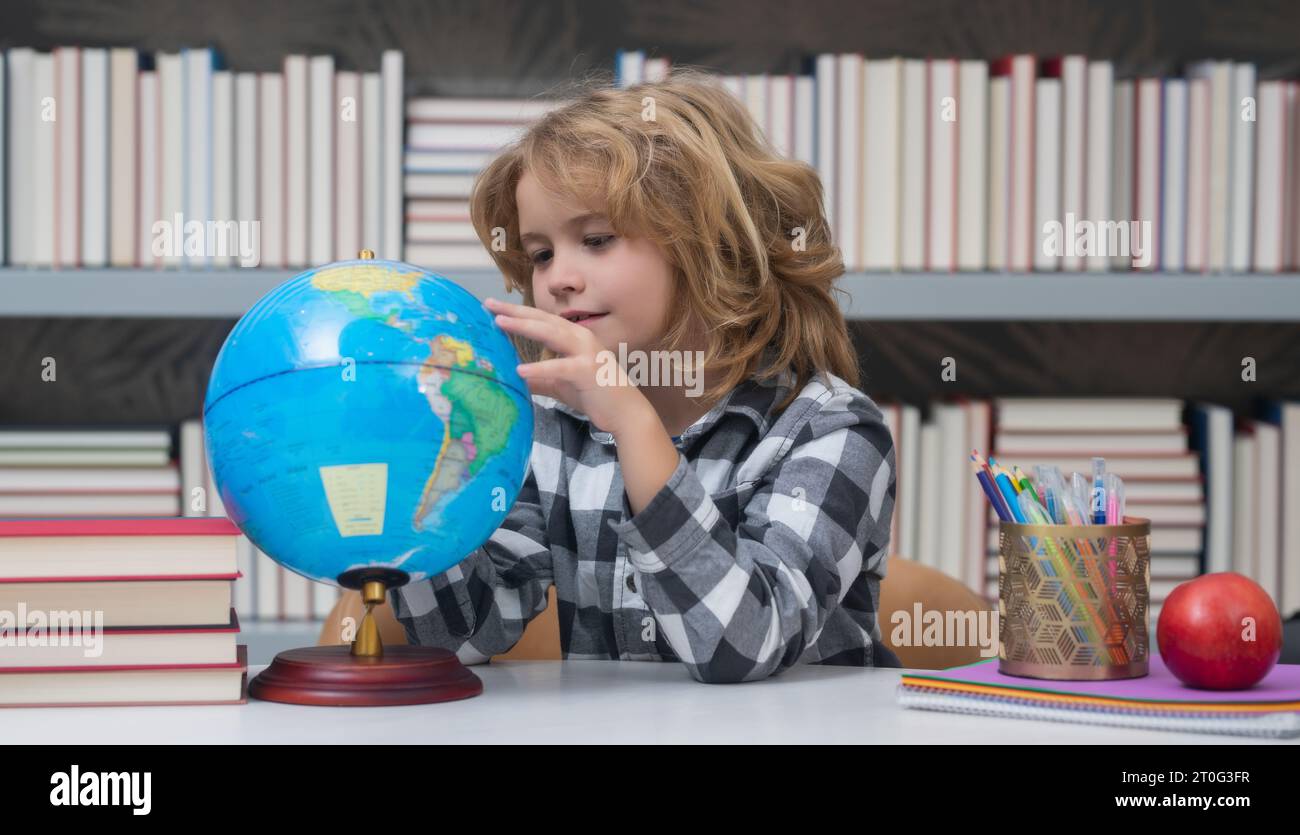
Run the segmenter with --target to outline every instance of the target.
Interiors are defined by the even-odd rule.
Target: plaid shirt
[[[597,430],[584,415],[551,398],[534,395],[535,436],[525,483],[505,521],[483,546],[443,574],[392,591],[393,611],[412,643],[450,648],[467,664],[480,663],[513,647],[529,620],[546,609],[550,584],[555,584],[563,658],[683,662],[692,677],[705,683],[757,680],[799,663],[899,666],[882,642],[877,621],[879,584],[884,575],[895,492],[895,452],[880,410],[868,396],[831,374],[812,379],[783,413],[773,414],[794,378],[788,373],[766,385],[751,377],[677,437],[678,463],[667,483],[638,515],[630,512],[612,435]]]

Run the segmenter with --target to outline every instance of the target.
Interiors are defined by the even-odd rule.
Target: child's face
[[[531,174],[525,171],[516,187],[516,194],[522,243],[533,266],[532,286],[536,308],[562,316],[570,310],[603,314],[584,323],[607,349],[617,352],[619,343],[626,343],[628,350],[653,350],[659,346],[672,293],[672,268],[656,245],[648,239],[616,236],[608,219],[589,208],[555,203]]]

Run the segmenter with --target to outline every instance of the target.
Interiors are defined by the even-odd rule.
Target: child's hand
[[[552,397],[583,413],[601,430],[617,435],[648,415],[658,420],[654,409],[637,387],[631,384],[613,352],[607,350],[590,330],[557,315],[524,305],[519,305],[488,298],[484,305],[497,316],[495,321],[503,330],[537,341],[560,356],[553,359],[519,365],[517,371],[526,381],[532,393]]]

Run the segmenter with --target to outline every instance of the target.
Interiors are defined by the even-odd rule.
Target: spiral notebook
[[[1180,683],[1153,652],[1147,677],[1107,681],[1051,681],[1000,674],[997,658],[943,671],[907,673],[903,676],[897,693],[903,707],[992,716],[1189,732],[1283,738],[1300,737],[1300,665],[1276,665],[1265,679],[1250,689],[1238,691],[1197,690]]]

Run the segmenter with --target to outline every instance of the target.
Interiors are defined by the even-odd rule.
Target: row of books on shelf
[[[223,68],[219,54],[209,47],[147,54],[128,48],[64,47],[47,54],[27,48],[9,48],[0,61],[0,116],[7,201],[0,200],[0,247],[8,265],[41,267],[298,267],[355,257],[362,247],[392,259],[402,257],[402,163],[403,53],[384,51],[379,72],[339,71],[332,56],[288,55],[280,72],[242,72]]]
[[[247,647],[237,643],[241,625],[232,604],[232,585],[239,577],[236,561],[238,529],[225,518],[97,518],[0,519],[0,611],[7,615],[0,644],[0,707],[102,704],[202,704],[246,702]]]
[[[225,517],[225,511],[207,464],[200,421],[191,419],[179,426],[177,449],[173,450],[173,433],[169,427],[95,428],[9,428],[0,430],[0,520],[23,518],[87,517],[110,518],[167,517]],[[319,621],[327,615],[340,595],[336,587],[311,581],[277,564],[236,529],[234,548],[238,577],[232,581],[233,606],[245,620]]]
[[[1046,58],[1021,54],[995,61],[865,57],[849,53],[816,55],[805,74],[723,75],[722,82],[741,100],[776,151],[815,167],[824,187],[828,219],[849,271],[1102,271],[1134,268],[1175,272],[1276,272],[1300,267],[1300,82],[1258,79],[1254,64],[1223,61],[1191,62],[1183,77],[1120,79],[1111,62],[1071,55]],[[628,86],[662,77],[668,60],[629,50],[618,57],[618,83]]]
[[[1090,473],[1093,456],[1105,456],[1106,469],[1124,479],[1128,515],[1150,519],[1151,601],[1153,615],[1176,584],[1204,573],[1234,571],[1255,579],[1273,598],[1284,615],[1300,610],[1300,402],[1266,402],[1255,419],[1235,420],[1232,410],[1218,404],[1165,399],[1081,398],[997,398],[990,400],[968,399],[931,404],[924,419],[920,407],[905,403],[880,404],[895,441],[897,480],[891,551],[945,572],[992,600],[998,596],[998,523],[970,470],[969,452],[988,448],[999,462],[1034,474],[1036,466],[1058,466],[1064,474]]]

